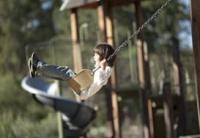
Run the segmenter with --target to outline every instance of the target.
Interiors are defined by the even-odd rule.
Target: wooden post
[[[58,130],[58,138],[64,138],[64,127],[63,123],[64,121],[62,115],[62,113],[58,112],[57,115]],[[58,88],[59,95],[62,95],[62,91],[61,84],[57,79],[56,81]]]
[[[71,9],[70,17],[71,25],[71,36],[73,51],[73,60],[74,70],[75,72],[79,72],[82,68],[82,63],[80,44],[79,26],[78,23],[78,14],[77,9]],[[80,101],[80,99],[77,95],[75,100]]]
[[[196,87],[197,85],[196,98],[197,104],[198,118],[199,132],[200,134],[200,7],[199,9],[200,5],[200,1],[198,0],[191,0],[191,6],[192,10],[191,8],[192,14],[192,28],[193,44],[194,58],[195,62],[196,72]]]
[[[166,138],[175,138],[174,134],[173,123],[173,105],[171,92],[171,88],[170,83],[165,83],[163,87],[163,100],[164,116],[165,122],[166,134]]]
[[[107,126],[109,129],[107,130],[108,136],[108,137],[112,137],[114,134],[114,129],[115,131],[113,123],[112,110],[112,101],[111,96],[110,92],[111,93],[109,89],[105,89],[106,105],[107,105],[106,109],[107,107]],[[98,37],[98,41],[102,42],[106,42],[107,41],[106,38],[106,30],[105,19],[104,6],[103,4],[99,2],[97,9],[98,15],[99,30]],[[111,82],[109,81],[107,85],[110,85],[111,87]]]
[[[114,46],[114,39],[113,26],[112,9],[111,2],[109,1],[103,1],[103,2],[99,4],[98,10],[99,20],[99,25],[101,33],[101,34],[105,34],[105,37],[101,37],[102,40],[105,41],[113,46]],[[112,90],[108,90],[110,91],[110,94],[108,96],[108,103],[111,103],[111,106],[108,105],[109,111],[111,112],[112,118],[111,116],[112,122],[112,137],[116,138],[120,138],[121,136],[121,132],[120,130],[119,119],[118,102],[117,95],[116,91]],[[116,71],[116,67],[113,67],[113,73],[111,77],[111,82],[112,88],[116,89],[117,85],[117,78]]]
[[[81,53],[80,44],[79,31],[78,24],[77,9],[71,9],[70,19],[71,21],[71,36],[73,48],[73,54],[74,70],[75,72],[79,72],[82,68]]]
[[[152,99],[148,98],[147,105],[148,103],[148,109],[149,121],[150,127],[149,134],[150,132],[150,137],[152,138],[156,137],[155,136],[154,128],[155,130],[154,125],[154,121],[153,108]]]
[[[98,39],[98,41],[102,42],[102,41],[106,42],[106,31],[105,20],[105,16],[104,9],[103,5],[99,2],[97,9],[98,15],[99,30],[98,36],[99,34]]]
[[[179,116],[179,120],[178,125],[179,123],[178,131],[178,135],[185,135],[186,133],[186,117],[185,113],[186,115],[185,106],[185,91],[184,87],[185,81],[183,68],[180,58],[180,53],[178,41],[177,42],[175,38],[174,40],[175,46],[173,46],[173,51],[172,49],[174,63],[175,67],[178,70],[175,70],[175,82],[178,84],[176,84],[178,87],[177,91],[176,91],[178,96],[180,97],[178,103]]]
[[[150,136],[153,135],[153,131],[151,135],[149,130],[153,130],[153,128],[150,129],[150,125],[151,127],[153,124],[151,125],[149,123],[154,121],[149,121],[150,117],[149,117],[147,101],[148,98],[146,97],[148,96],[150,91],[151,91],[150,74],[149,68],[148,57],[148,50],[147,45],[144,44],[144,41],[142,35],[141,33],[138,37],[137,46],[137,56],[138,70],[139,76],[138,74],[139,79],[139,83],[141,90],[142,99],[143,109],[143,127],[144,137],[146,138],[150,138]],[[143,22],[142,10],[141,7],[140,0],[139,0],[135,2],[136,16],[136,25],[138,29],[142,24]]]

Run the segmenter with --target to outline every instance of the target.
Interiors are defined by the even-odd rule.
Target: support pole
[[[106,31],[105,20],[105,16],[103,4],[101,4],[100,1],[97,8],[98,16],[98,22],[99,26],[98,41],[102,42],[103,41],[107,42],[106,41]]]
[[[70,17],[71,25],[71,37],[72,41],[73,55],[73,60],[74,70],[75,72],[79,72],[82,68],[82,59],[81,54],[80,41],[79,28],[78,17],[78,13],[77,9],[71,9]],[[79,101],[80,101],[79,97],[77,96],[76,95],[76,100]]]
[[[194,58],[196,70],[196,87],[197,85],[196,96],[197,106],[198,118],[199,132],[200,134],[200,65],[199,67],[200,63],[200,7],[199,9],[200,5],[200,1],[198,0],[191,0],[191,6],[192,10],[191,8],[192,14],[192,28],[193,44]]]
[[[78,16],[77,9],[71,9],[70,19],[71,21],[71,36],[73,48],[73,56],[74,70],[75,72],[79,72],[82,68],[82,63],[81,58],[82,60],[81,56],[80,41],[79,31],[78,24]]]
[[[173,40],[175,44],[175,46],[173,46],[172,54],[174,62],[174,65],[176,69],[175,72],[174,77],[177,87],[178,85],[176,92],[179,98],[178,104],[178,108],[179,112],[178,111],[179,117],[178,126],[178,135],[185,135],[187,133],[186,130],[186,113],[185,108],[186,110],[185,101],[185,87],[184,89],[185,80],[184,75],[183,66],[180,59],[180,50],[178,41],[174,38]]]
[[[98,10],[99,20],[100,34],[104,34],[105,38],[101,37],[102,40],[105,41],[113,46],[115,45],[114,40],[114,30],[112,12],[112,8],[111,1],[104,1],[99,5]],[[108,105],[109,110],[107,111],[111,112],[112,126],[112,137],[116,138],[120,138],[121,136],[121,132],[119,122],[119,117],[117,93],[113,90],[109,90],[110,92],[108,95],[108,99],[107,103],[111,103],[111,106]],[[117,66],[113,67],[113,74],[112,74],[110,83],[111,83],[113,89],[116,89],[117,87],[117,80],[116,67]]]
[[[173,97],[172,99],[171,89],[170,82],[169,84],[168,82],[164,84],[163,89],[163,100],[164,116],[165,122],[166,134],[166,138],[175,138],[173,126],[173,101],[172,102]]]
[[[148,49],[147,45],[145,45],[142,34],[140,34],[137,38],[137,55],[138,71],[139,83],[141,91],[143,110],[143,126],[144,138],[151,138],[152,135],[153,137],[153,132],[149,130],[153,130],[153,128],[150,128],[150,122],[154,122],[149,120],[150,119],[151,119],[149,115],[147,102],[148,96],[148,94],[149,96],[151,91],[150,74],[148,54]],[[141,6],[141,2],[142,1],[138,0],[133,4],[135,4],[136,16],[136,25],[138,29],[142,24],[143,22],[143,18]],[[149,133],[152,132],[152,134]]]

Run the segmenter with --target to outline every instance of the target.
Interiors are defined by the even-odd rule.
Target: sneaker
[[[29,76],[30,74],[31,77],[35,77],[36,76],[37,64],[39,60],[39,59],[36,54],[36,53],[33,52],[31,56],[28,60]]]

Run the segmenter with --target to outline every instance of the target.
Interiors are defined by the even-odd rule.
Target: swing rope
[[[143,29],[155,19],[159,16],[164,9],[165,8],[169,5],[168,4],[173,0],[168,0],[163,4],[162,5],[159,9],[156,10],[156,11],[153,15],[138,28],[132,35],[128,37],[128,39],[124,41],[121,45],[116,48],[113,54],[108,57],[107,61],[111,60],[113,57],[113,56],[117,55],[117,54],[121,49],[122,48],[126,47],[127,46],[128,46],[129,41],[137,36]],[[96,68],[95,71],[97,70]]]

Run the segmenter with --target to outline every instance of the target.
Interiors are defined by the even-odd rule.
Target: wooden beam
[[[150,138],[154,135],[153,128],[149,128],[153,126],[153,124],[149,124],[154,121],[149,119],[153,119],[151,118],[148,108],[148,102],[147,104],[148,96],[149,94],[150,96],[151,88],[150,77],[150,73],[148,57],[148,48],[143,39],[142,33],[141,32],[137,38],[137,55],[138,71],[138,75],[139,83],[141,91],[142,98],[143,112],[143,128],[144,138]],[[140,1],[136,1],[138,2],[135,2],[136,22],[137,30],[143,23],[143,17],[141,5]]]
[[[200,132],[200,7],[199,9],[200,5],[200,1],[198,0],[191,0],[192,21],[192,29],[193,45],[194,57],[196,72],[196,83],[197,87],[196,96],[197,106],[198,116],[199,134]]]
[[[185,91],[184,87],[185,83],[185,79],[184,75],[183,66],[180,59],[180,52],[179,43],[174,38],[173,42],[177,44],[173,46],[172,53],[174,63],[173,65],[175,70],[174,71],[174,80],[177,86],[178,86],[176,90],[177,95],[180,97],[178,103],[179,116],[178,127],[178,135],[183,135],[187,134],[186,129],[186,118],[185,99]]]
[[[139,0],[112,0],[112,7],[124,6],[127,5],[132,4],[137,1]],[[96,1],[82,5],[75,7],[74,8],[90,9],[94,9],[98,8],[99,4],[101,1],[102,0],[97,1],[99,0]]]
[[[114,42],[113,23],[112,11],[111,2],[109,1],[104,1],[100,3],[99,4],[98,11],[99,19],[100,35],[102,34],[105,36],[100,38],[103,41],[105,41],[113,46],[114,46]],[[109,111],[112,116],[111,118],[112,120],[112,137],[116,138],[120,138],[121,137],[121,133],[119,119],[118,95],[117,95],[116,91],[112,90],[109,90],[109,93],[107,93],[108,99],[107,103],[111,103],[111,106],[108,105]],[[111,75],[111,79],[110,83],[113,89],[114,87],[114,90],[117,86],[117,82],[116,67],[113,67],[113,74]]]
[[[149,120],[150,124],[149,122],[150,126],[149,128],[151,129],[149,129],[150,137],[153,138],[155,137],[154,130],[155,129],[154,126],[154,121],[153,108],[153,103],[151,99],[149,98],[148,98],[147,102],[148,112]]]
[[[106,42],[106,30],[105,21],[105,17],[104,8],[102,4],[101,6],[100,2],[97,8],[98,16],[99,31],[98,34],[98,41],[103,42],[101,41]]]
[[[71,21],[71,36],[73,48],[73,54],[74,70],[75,72],[79,72],[82,68],[82,63],[80,44],[79,29],[78,24],[78,20],[77,9],[71,9],[70,19]]]
[[[165,83],[163,87],[163,105],[164,113],[164,117],[166,132],[166,138],[175,138],[174,128],[173,125],[174,127],[173,110],[173,105],[171,89],[171,84],[169,83]]]
[[[113,122],[114,132],[114,136],[115,138],[119,138],[121,137],[121,133],[119,123],[120,125],[119,121],[119,117],[118,104],[118,98],[117,100],[118,95],[117,95],[116,91],[112,90],[111,93],[112,108],[113,112]],[[115,45],[114,40],[113,26],[112,9],[110,6],[108,9],[107,7],[107,11],[105,15],[106,32],[106,39],[108,43],[114,46]],[[113,67],[113,71],[114,69],[112,76],[111,75],[111,80],[112,88],[116,89],[117,85],[117,78],[116,67],[117,66]]]
[[[149,63],[148,48],[147,44],[144,41],[143,35],[141,32],[137,37],[137,46],[138,46],[137,48],[137,52],[139,68],[139,75],[140,87],[149,89],[150,91],[151,89],[151,85],[150,72]],[[136,24],[137,30],[143,23],[143,16],[142,11],[143,13],[142,8],[140,2],[141,1],[139,1],[135,3],[136,15]]]

